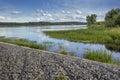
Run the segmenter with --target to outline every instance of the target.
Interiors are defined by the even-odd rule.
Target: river
[[[66,25],[68,26],[64,25],[60,26],[56,25],[58,26],[34,26],[30,27],[32,26],[28,26],[12,27],[0,27],[0,36],[5,36],[7,38],[16,38],[20,39],[21,38],[27,39],[31,41],[37,41],[37,43],[46,45],[47,47],[46,51],[47,50],[48,51],[60,53],[63,48],[68,52],[72,53],[76,53],[74,54],[80,57],[83,57],[84,53],[89,50],[95,50],[93,51],[100,50],[105,51],[111,54],[112,53],[113,58],[118,59],[120,59],[120,52],[116,52],[108,50],[105,46],[106,45],[98,44],[93,44],[89,43],[91,44],[87,43],[88,44],[84,43],[72,42],[67,40],[61,39],[57,39],[49,37],[49,35],[47,35],[43,32],[45,31],[49,31],[64,30],[82,29],[86,29],[88,28],[84,25]]]

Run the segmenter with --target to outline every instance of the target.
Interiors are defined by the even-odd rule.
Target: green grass
[[[0,42],[2,42],[14,44],[21,46],[24,46],[37,49],[44,50],[47,48],[43,45],[39,44],[36,43],[38,42],[33,41],[29,41],[25,39],[12,39],[8,38],[0,37]]]
[[[114,28],[108,28],[104,27],[103,23],[102,25],[93,25],[88,27],[88,29],[73,30],[61,31],[46,31],[45,33],[50,36],[55,38],[64,39],[71,41],[77,42],[92,43],[96,43],[107,44],[114,45],[119,47],[120,45],[120,27]]]
[[[59,80],[67,80],[67,77],[64,75],[59,75]]]
[[[109,54],[105,51],[88,51],[84,54],[84,58],[91,60],[97,61],[105,63],[113,64],[120,65],[120,61],[118,60],[116,60],[112,58],[112,54],[109,53]]]
[[[61,31],[50,31],[44,32],[47,34],[51,36],[52,37],[63,39],[66,39],[71,41],[82,42],[80,41],[87,42],[103,42],[110,38],[106,33],[105,35],[105,31],[106,29],[104,27],[100,28],[101,27],[97,28],[93,28],[91,27],[88,29],[83,30],[85,29],[81,30],[83,29],[80,30],[75,30]]]
[[[112,55],[110,54],[108,54],[104,51],[89,51],[85,53],[84,58],[96,61],[98,61],[107,63],[111,63],[112,61]]]
[[[77,57],[76,56],[74,52],[67,52],[65,48],[63,47],[61,47],[61,51],[60,54],[72,56],[73,56]]]
[[[60,53],[60,54],[67,55],[68,53],[67,54],[66,50],[62,50]]]
[[[55,80],[68,80],[68,77],[64,75],[60,74],[62,75],[53,75],[55,76]]]

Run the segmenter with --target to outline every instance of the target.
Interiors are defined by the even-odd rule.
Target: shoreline
[[[67,56],[60,54],[55,53],[41,50],[28,48],[29,47],[23,47],[7,43],[0,42],[0,55],[1,59],[0,64],[1,64],[0,68],[1,72],[0,74],[1,76],[0,78],[3,79],[10,79],[10,76],[15,79],[16,78],[18,79],[20,78],[24,80],[26,80],[28,76],[31,80],[37,79],[37,78],[41,80],[43,79],[47,79],[52,80],[57,78],[57,79],[61,76],[68,79],[69,80],[87,79],[110,79],[114,79],[118,80],[120,78],[119,73],[120,75],[120,66],[112,65],[99,62],[93,61],[88,60],[76,57]],[[14,78],[14,76],[15,76],[17,77]],[[9,74],[9,76],[6,75]],[[2,74],[3,73],[5,74]],[[95,75],[97,76],[94,76]]]

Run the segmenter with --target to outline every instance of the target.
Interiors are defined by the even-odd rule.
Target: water
[[[67,52],[71,52],[80,57],[83,57],[84,54],[88,49],[93,50],[103,50],[109,52],[107,53],[112,53],[113,57],[113,58],[120,59],[120,53],[118,52],[113,52],[107,49],[106,49],[105,45],[97,44],[88,44],[75,42],[71,42],[67,40],[62,39],[58,39],[52,38],[45,34],[43,31],[48,31],[63,30],[67,30],[80,29],[84,29],[88,28],[84,26],[86,25],[72,25],[68,26],[45,26],[37,27],[39,26],[35,27],[37,26],[30,27],[26,26],[28,27],[24,26],[20,27],[0,27],[0,36],[4,36],[8,38],[22,38],[27,39],[32,41],[36,41],[40,44],[43,44],[47,46],[47,49],[45,50],[53,52],[57,52],[59,53],[63,48],[67,50]]]

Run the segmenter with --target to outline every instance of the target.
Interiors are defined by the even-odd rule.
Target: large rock
[[[120,66],[116,66],[105,64],[98,62],[91,61],[75,57],[66,56],[54,53],[43,51],[38,50],[34,49],[27,48],[13,45],[4,43],[0,43],[0,80],[120,80]]]

